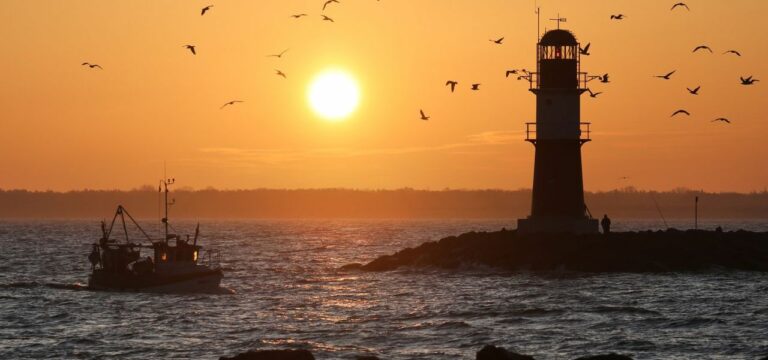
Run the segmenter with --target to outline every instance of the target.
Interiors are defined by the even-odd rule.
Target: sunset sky
[[[341,0],[322,13],[323,0],[235,1],[146,0],[70,1],[5,0],[0,9],[0,33],[4,39],[0,56],[0,189],[128,189],[154,183],[163,176],[163,161],[179,185],[197,188],[317,188],[338,187],[368,189],[412,187],[422,189],[465,188],[528,189],[532,183],[534,146],[524,141],[524,124],[535,120],[535,99],[526,82],[504,77],[505,69],[535,69],[536,18],[533,0]],[[684,187],[714,191],[761,191],[768,186],[768,50],[764,25],[768,0],[688,0],[691,11],[669,9],[677,1],[597,0],[540,0],[543,30],[557,25],[548,19],[561,15],[582,44],[591,43],[591,56],[582,58],[582,70],[595,74],[610,73],[611,84],[592,84],[593,90],[605,92],[596,99],[582,96],[582,121],[592,122],[593,141],[583,147],[585,190],[608,190],[627,186],[663,190]],[[343,121],[327,121],[311,110],[306,93],[313,77],[331,67],[351,74],[360,86],[360,107]],[[763,81],[751,86],[740,86],[739,77],[752,75]],[[460,81],[455,94],[443,85],[448,79]],[[669,118],[676,109],[688,109],[692,116]],[[703,43],[713,48],[714,54],[691,51]],[[685,87],[703,86],[699,96],[689,95]],[[652,77],[678,70],[669,82]],[[102,65],[103,71],[80,66],[85,61]],[[717,117],[728,117],[733,124],[711,123]],[[721,54],[730,48],[742,52],[742,57]],[[246,101],[221,109],[222,104],[235,99]],[[470,83],[482,83],[480,92],[469,91]],[[611,21],[610,14],[626,14],[623,21]],[[206,15],[200,16],[201,7],[215,4]],[[194,43],[197,56],[182,47]],[[289,48],[282,58],[266,57]],[[310,15],[296,20],[289,16],[300,12]],[[505,36],[503,46],[488,40]],[[419,108],[432,118],[421,122]],[[285,72],[287,79],[275,75],[275,68]],[[336,22],[321,21],[324,13]]]

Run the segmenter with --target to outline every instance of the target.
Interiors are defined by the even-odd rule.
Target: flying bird
[[[221,109],[225,108],[227,106],[234,105],[236,103],[241,103],[245,101],[237,100],[232,100],[222,105],[220,108]]]
[[[210,10],[213,6],[214,5],[209,5],[207,6],[203,8],[202,8],[201,12],[201,16],[205,15],[206,12]]]
[[[693,89],[687,88],[686,88],[690,94],[694,95],[698,95],[698,91],[700,90],[701,86],[697,86],[697,87]]]
[[[472,84],[471,90],[475,91],[480,90],[479,87],[481,84],[479,83],[475,83],[477,84]]]
[[[730,124],[732,122],[729,119],[725,118],[720,117],[722,118],[718,118],[714,120],[711,121],[714,122],[722,122]]]
[[[707,50],[711,53],[713,53],[712,49],[708,46],[704,45],[699,45],[701,46],[697,46],[692,52],[697,52],[699,50]]]
[[[267,57],[273,57],[280,58],[290,49],[286,49],[278,54],[267,55]]]
[[[325,15],[320,15],[322,16],[324,21],[336,22],[333,19]]]
[[[324,4],[322,10],[324,11],[329,4],[334,3],[339,3],[339,1],[337,0],[327,0]]]
[[[445,86],[449,86],[449,84],[451,88],[451,92],[454,92],[455,88],[455,87],[458,83],[458,82],[450,80],[446,82]]]
[[[602,76],[598,76],[598,79],[603,83],[609,83],[609,74],[607,73]]]
[[[489,41],[494,43],[497,44],[501,45],[503,43],[504,37],[502,37],[500,38],[495,40],[493,39],[489,39]]]
[[[594,93],[589,89],[586,90],[589,92],[590,97],[595,98],[599,95],[603,93],[602,92],[598,92]]]
[[[286,73],[285,75],[282,71],[275,69],[276,73],[276,75],[281,76],[284,78],[287,78]]]
[[[609,17],[613,20],[623,20],[625,16],[624,14],[619,14],[617,15],[612,15]]]
[[[579,51],[581,55],[588,56],[590,55],[589,51],[591,44],[592,43],[587,43],[587,45],[583,48],[579,47]]]
[[[729,50],[723,53],[724,54],[729,54],[729,53],[737,55],[737,56],[741,57],[741,53],[739,51],[733,50]]]
[[[93,64],[88,62],[84,62],[80,65],[83,66],[87,66],[92,69],[95,68],[97,68],[103,70],[103,69],[100,65],[96,64]]]
[[[760,81],[757,79],[753,79],[753,76],[749,76],[748,78],[740,77],[741,83],[743,85],[753,85],[754,83]]]
[[[673,117],[679,114],[684,114],[690,116],[690,113],[688,111],[681,109],[676,111],[670,116]]]
[[[518,70],[507,70],[506,73],[506,77],[508,78],[510,74],[518,74]]]
[[[299,14],[295,14],[290,16],[296,19],[298,19],[305,16],[309,16],[307,14],[303,13]]]
[[[426,115],[423,111],[423,110],[420,109],[420,115],[421,115],[420,119],[426,121],[430,119],[430,117]]]
[[[190,50],[193,55],[197,55],[196,54],[195,46],[193,45],[186,45],[182,46]]]
[[[685,3],[681,2],[674,4],[671,9],[672,10],[673,10],[678,7],[683,7],[688,10],[690,11],[690,9]]]
[[[677,71],[675,70],[674,70],[664,75],[658,75],[654,77],[665,79],[663,80],[669,80],[672,75]]]

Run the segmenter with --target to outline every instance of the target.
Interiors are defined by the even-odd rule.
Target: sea
[[[703,272],[644,274],[623,273],[595,274],[568,272],[509,272],[469,266],[454,270],[403,268],[395,271],[376,273],[340,270],[344,264],[368,262],[381,255],[470,231],[491,231],[514,227],[514,220],[200,220],[200,242],[207,248],[219,248],[225,275],[222,292],[203,294],[120,293],[86,290],[90,245],[100,237],[100,223],[92,220],[0,220],[0,359],[216,359],[255,349],[308,349],[319,359],[353,359],[360,355],[373,355],[385,359],[472,359],[484,345],[492,344],[541,359],[572,359],[587,355],[621,353],[640,359],[757,359],[768,355],[768,274],[718,269]],[[613,220],[615,231],[693,227],[692,221]],[[767,220],[707,220],[700,227],[768,231]],[[174,222],[177,233],[193,233],[197,221]],[[141,222],[148,231],[157,233],[160,227],[150,222]],[[129,227],[130,236],[139,241],[139,232]]]

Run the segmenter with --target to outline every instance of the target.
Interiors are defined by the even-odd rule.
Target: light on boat
[[[197,261],[198,259],[198,252],[197,250],[193,252],[193,261]]]
[[[166,253],[162,253],[161,255],[161,259],[162,261],[166,261],[167,259],[167,255]]]

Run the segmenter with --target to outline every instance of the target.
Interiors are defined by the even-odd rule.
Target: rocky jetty
[[[366,264],[352,264],[344,266],[345,270],[388,271],[403,267],[429,267],[452,269],[477,265],[513,271],[543,271],[562,270],[584,272],[654,272],[701,271],[719,268],[753,271],[768,271],[768,233],[740,231],[731,232],[680,230],[611,233],[607,235],[599,234],[576,235],[562,234],[518,234],[515,230],[503,230],[495,232],[472,232],[445,238],[435,242],[427,242],[415,248],[408,248],[391,255],[382,256]]]
[[[220,360],[314,360],[315,358],[311,352],[307,350],[253,350],[230,357],[221,357]],[[533,356],[519,354],[502,348],[491,345],[486,345],[481,350],[476,353],[476,360],[535,360]],[[611,354],[600,355],[581,357],[575,360],[632,360],[632,358],[624,355]],[[377,356],[364,355],[355,357],[358,360],[379,360]]]
[[[294,350],[287,349],[283,350],[253,350],[243,353],[238,354],[232,357],[220,357],[220,360],[315,360],[315,358],[311,352],[307,350]]]

